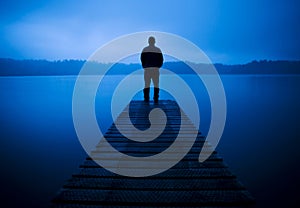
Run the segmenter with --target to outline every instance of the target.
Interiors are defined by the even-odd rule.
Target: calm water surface
[[[1,168],[1,204],[12,207],[47,207],[51,199],[64,183],[85,159],[86,155],[78,140],[73,126],[72,115],[72,94],[76,76],[52,76],[50,77],[0,77],[0,96]],[[299,166],[300,126],[300,76],[269,76],[223,75],[222,79],[227,97],[227,119],[224,133],[217,148],[219,154],[257,200],[257,207],[290,207],[299,202],[298,193],[300,170]],[[121,76],[111,76],[106,78],[102,90],[98,92],[96,103],[98,118],[102,130],[108,128],[112,121],[110,116],[109,107],[112,91],[122,78]],[[201,121],[200,129],[205,136],[209,127],[210,111],[208,96],[203,86],[192,76],[186,74],[184,78],[197,94],[197,99],[200,105]],[[161,93],[161,99],[167,99],[172,98],[166,93]],[[138,93],[134,99],[142,99],[142,94]],[[91,77],[91,82],[95,81]]]

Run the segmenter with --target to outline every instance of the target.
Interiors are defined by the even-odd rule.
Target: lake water
[[[72,121],[72,95],[76,76],[50,76],[48,77],[0,77],[0,99],[1,165],[1,204],[12,207],[47,207],[51,199],[64,183],[76,171],[87,155],[82,148],[77,138]],[[278,75],[274,76],[264,75],[224,75],[221,77],[225,89],[227,102],[227,117],[225,129],[217,148],[218,153],[257,200],[257,207],[290,207],[295,204],[299,204],[298,193],[300,169],[299,165],[300,125],[300,76],[288,75]],[[203,86],[190,75],[185,75],[184,79],[198,92],[197,99],[200,104],[201,120],[200,130],[206,135],[209,126],[210,110],[208,97]],[[123,76],[111,76],[105,78],[107,83],[96,99],[96,105],[100,109],[109,106],[113,87],[121,80]],[[102,130],[110,126],[112,121],[109,110],[105,111],[96,117],[103,123]],[[161,99],[171,98],[166,93],[161,93]],[[142,99],[142,94],[136,94],[136,99]]]

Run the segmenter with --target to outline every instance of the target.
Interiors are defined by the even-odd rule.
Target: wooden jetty
[[[52,201],[53,207],[74,207],[78,208],[111,207],[127,208],[128,207],[252,207],[254,200],[252,196],[230,171],[215,151],[205,162],[199,164],[198,159],[201,148],[209,148],[203,136],[198,132],[196,141],[187,155],[178,163],[170,169],[158,174],[147,177],[128,177],[119,175],[111,172],[105,169],[100,166],[90,158],[87,158],[81,166],[79,172],[72,175],[71,180],[70,178]],[[143,143],[130,140],[121,135],[113,123],[104,136],[109,143],[120,152],[133,156],[149,156],[159,153],[167,148],[175,139],[181,124],[180,109],[175,101],[166,100],[162,100],[157,104],[151,103],[147,104],[142,101],[131,101],[128,107],[131,121],[136,127],[142,130],[149,128],[150,124],[148,117],[149,112],[156,107],[163,109],[167,116],[167,122],[166,127],[161,135],[156,139],[150,142]],[[101,153],[106,150],[99,143],[92,154],[100,159],[112,162],[117,166],[119,158],[112,153],[110,157],[101,157]],[[195,128],[185,115],[184,120],[191,124],[185,129],[195,130]],[[125,113],[121,113],[118,119],[122,120]],[[116,168],[127,168],[129,167],[118,167]],[[188,138],[188,131],[186,135]]]

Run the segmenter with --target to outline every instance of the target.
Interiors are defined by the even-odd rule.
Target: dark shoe
[[[150,88],[144,88],[143,90],[144,96],[144,100],[145,102],[149,102],[150,98],[149,93],[150,95]]]
[[[154,95],[153,100],[154,98],[154,103],[158,103],[159,93],[159,88],[154,88]]]

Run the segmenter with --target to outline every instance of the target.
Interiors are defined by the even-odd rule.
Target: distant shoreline
[[[88,62],[83,60],[66,60],[58,61],[36,60],[20,60],[0,58],[0,76],[51,76],[78,75],[83,65]],[[228,65],[220,64],[214,64],[215,67],[219,74],[226,75],[241,75],[245,74],[261,75],[272,75],[276,74],[283,75],[292,75],[296,74],[300,75],[300,61],[274,61],[263,60],[259,61],[255,61],[245,64]],[[99,70],[104,67],[110,66],[111,68],[107,74],[108,75],[123,75],[132,73],[134,71],[142,69],[141,65],[137,63],[127,64],[122,63],[110,64],[99,63],[93,62],[89,62],[95,73],[89,75],[98,75]],[[194,74],[193,70],[184,62],[166,62],[162,67],[168,69],[177,74]],[[201,64],[189,63],[196,67],[203,68],[210,66],[208,64]]]

